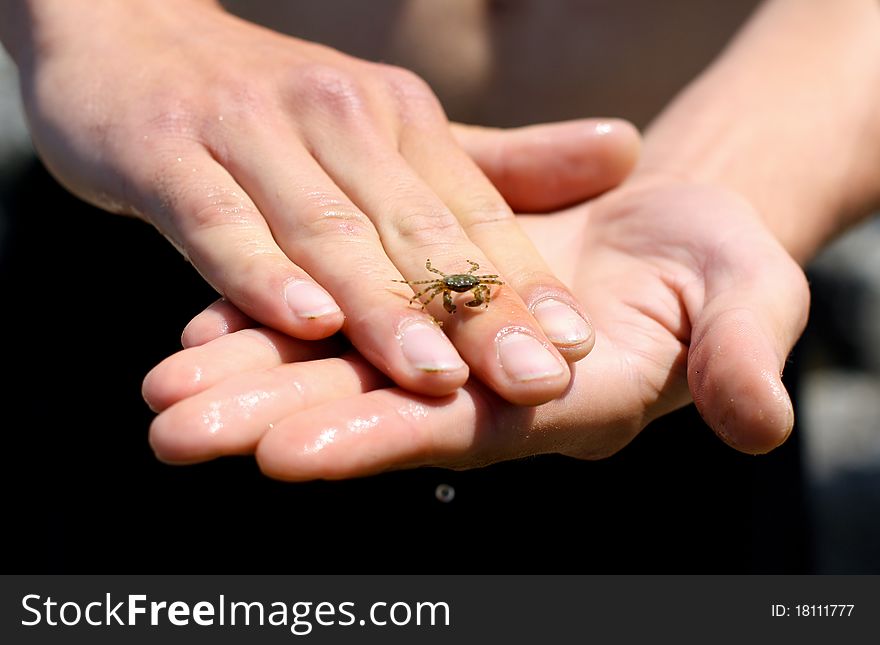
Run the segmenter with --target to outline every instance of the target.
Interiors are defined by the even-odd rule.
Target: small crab
[[[437,295],[443,293],[443,308],[450,314],[455,313],[457,306],[453,303],[452,292],[463,293],[473,290],[474,299],[465,303],[466,307],[478,307],[484,304],[488,305],[490,298],[490,284],[504,285],[497,275],[474,275],[475,271],[479,269],[479,263],[467,260],[471,267],[470,272],[463,274],[446,274],[433,267],[429,258],[425,265],[427,270],[442,276],[440,279],[413,281],[399,280],[393,281],[413,285],[429,285],[410,298],[410,304],[418,300],[422,305],[423,311]],[[420,297],[427,294],[427,301],[423,302]]]

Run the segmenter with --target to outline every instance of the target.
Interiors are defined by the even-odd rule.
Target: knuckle
[[[101,118],[94,119],[84,128],[88,133],[92,150],[96,156],[92,158],[107,166],[114,167],[135,178],[146,180],[150,186],[168,174],[169,163],[184,149],[191,149],[201,141],[200,124],[199,118],[182,102],[166,105],[149,105],[136,114],[127,114],[114,121]],[[144,192],[149,192],[148,188],[144,187]]]
[[[245,124],[262,122],[277,106],[278,95],[263,82],[235,77],[223,82],[223,90],[216,111],[217,116],[223,116],[225,121],[227,117],[223,112],[228,112],[229,116],[233,117],[232,121],[237,125],[238,120]]]
[[[376,232],[369,218],[352,204],[340,199],[321,193],[312,195],[308,213],[301,219],[298,234],[308,239],[335,238],[333,239],[372,238],[376,237]]]
[[[166,140],[184,140],[193,141],[198,140],[198,117],[188,110],[180,109],[164,109],[148,117],[144,129],[160,142]]]
[[[225,164],[230,163],[241,140],[263,140],[268,136],[275,137],[287,124],[287,118],[276,88],[270,86],[264,81],[235,79],[225,82],[222,88],[218,89],[212,105],[206,110],[202,128],[206,145],[218,161]]]
[[[361,81],[352,73],[334,66],[321,64],[311,64],[298,71],[294,92],[296,104],[301,105],[304,98],[307,105],[311,105],[339,119],[348,120],[360,117],[367,111],[367,93]]]
[[[453,213],[443,208],[430,207],[422,209],[415,210],[399,218],[395,223],[397,234],[411,243],[419,247],[429,246],[441,242],[446,243],[463,241],[464,235],[460,223]]]
[[[240,193],[233,190],[217,189],[208,191],[205,195],[194,199],[186,210],[187,228],[201,231],[224,226],[245,225],[251,225],[259,215],[255,207]]]
[[[392,95],[402,102],[410,101],[428,103],[432,105],[438,104],[435,94],[427,82],[418,75],[410,70],[400,67],[389,65],[380,65],[380,74]]]
[[[516,225],[513,213],[506,205],[489,196],[480,195],[469,198],[465,207],[467,211],[466,229],[480,235],[484,231],[490,234],[496,234],[500,231],[505,231]]]
[[[417,116],[422,119],[443,118],[443,110],[439,101],[431,88],[426,81],[412,71],[399,67],[383,65],[380,73],[390,97],[397,110],[402,121],[408,121],[410,117]]]
[[[215,158],[222,162],[230,159],[230,143],[236,138],[250,138],[268,130],[275,130],[280,122],[282,111],[276,94],[263,84],[250,80],[219,78],[215,87],[202,98],[194,98],[168,92],[148,101],[147,105],[140,109],[140,117],[135,121],[129,141],[168,157],[183,143],[193,143],[209,149]]]
[[[138,132],[144,132],[149,136],[145,140],[148,145],[152,141],[161,142],[171,140],[178,141],[182,140],[193,141],[199,140],[203,121],[199,108],[188,98],[174,94],[163,93],[148,101],[142,110],[137,128]]]

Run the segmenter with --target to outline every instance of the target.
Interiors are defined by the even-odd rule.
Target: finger
[[[457,142],[481,169],[515,212],[547,212],[593,197],[618,185],[629,175],[636,162],[640,145],[639,133],[629,122],[615,119],[581,119],[557,123],[533,125],[509,130],[454,124],[452,130]]]
[[[597,350],[598,372],[603,376],[583,378],[562,397],[537,408],[510,405],[473,380],[462,389],[444,398],[425,398],[396,388],[386,389],[378,372],[351,356],[289,365],[282,363],[302,342],[277,334],[275,351],[261,352],[238,345],[232,352],[260,356],[242,373],[231,373],[161,413],[151,430],[151,441],[160,459],[177,463],[198,461],[222,455],[249,453],[266,434],[275,434],[262,445],[260,459],[268,475],[287,480],[359,476],[387,469],[427,464],[467,468],[535,453],[558,452],[591,459],[608,456],[630,441],[643,425],[640,414],[628,415],[625,411],[642,407],[641,388],[631,380],[631,368],[607,342]],[[226,348],[237,335],[249,341],[259,330],[247,330],[205,345],[200,352],[182,351],[173,359],[189,365],[176,368],[187,373],[216,359],[225,368],[231,361]]]
[[[594,459],[614,452],[597,444],[608,444],[610,435],[618,449],[635,436],[635,431],[604,419],[586,419],[571,408],[583,408],[577,397],[567,395],[537,408],[511,405],[472,379],[465,387],[444,398],[426,398],[394,388],[381,388],[333,402],[302,409],[273,423],[272,428],[262,434],[255,454],[263,474],[285,481],[299,481],[358,477],[395,469],[428,465],[458,468],[472,468],[528,455],[571,451]],[[583,446],[594,444],[591,453]]]
[[[315,479],[340,479],[377,473],[392,467],[397,468],[427,463],[440,464],[447,460],[454,461],[473,450],[477,418],[482,417],[491,426],[489,410],[472,384],[440,399],[421,398],[397,389],[380,389],[328,405],[315,406],[279,420],[262,437],[257,447],[256,457],[263,474],[285,481],[303,481]],[[514,408],[518,415],[529,414],[525,408]]]
[[[401,152],[457,217],[469,239],[482,249],[510,286],[528,306],[547,338],[568,361],[578,361],[588,354],[593,345],[594,334],[585,312],[571,292],[550,270],[516,220],[511,210],[475,164],[460,149],[451,138],[436,137],[429,155],[420,144],[418,127],[414,133],[408,133],[401,142]]]
[[[706,421],[726,443],[746,453],[765,453],[783,443],[793,429],[794,417],[791,401],[781,380],[781,374],[787,357],[806,324],[809,294],[804,274],[794,262],[785,259],[770,264],[765,258],[777,256],[787,258],[779,247],[764,253],[762,263],[755,262],[749,272],[728,267],[714,271],[707,276],[705,301],[695,319],[688,362],[688,380],[696,405]]]
[[[150,429],[150,443],[159,460],[177,464],[201,462],[221,456],[253,453],[261,436],[273,428],[276,421],[313,406],[369,391],[388,383],[384,376],[360,357],[349,355],[343,357],[296,363],[280,363],[270,368],[234,375],[197,394],[180,401],[163,412],[153,422]]]
[[[171,238],[212,286],[237,305],[249,316],[267,325],[297,337],[307,339],[324,338],[338,331],[343,322],[342,312],[327,292],[313,281],[306,272],[291,262],[274,241],[263,216],[240,185],[202,148],[188,148],[151,178],[150,194],[154,196],[147,208],[158,214],[164,233]]]
[[[219,337],[205,344],[185,349],[167,358],[149,372],[143,382],[142,393],[147,404],[155,411],[162,411],[180,400],[198,393],[237,373],[267,368],[286,362],[314,360],[337,354],[343,346],[335,339],[319,341],[302,341],[266,328],[243,330]]]
[[[184,348],[188,348],[202,345],[214,339],[243,329],[257,327],[258,323],[243,313],[240,309],[224,298],[220,298],[194,317],[187,325],[182,332],[181,341]]]
[[[284,252],[324,285],[344,309],[346,320],[344,332],[365,358],[406,389],[433,396],[442,396],[455,390],[466,381],[469,369],[453,345],[427,313],[409,305],[410,289],[393,281],[402,275],[389,258],[370,219],[358,208],[296,140],[292,132],[287,138],[274,129],[271,137],[259,132],[249,138],[249,145],[236,150],[225,163],[256,200]],[[364,174],[369,161],[361,157],[356,170]],[[384,183],[379,183],[376,190],[384,190]]]
[[[354,174],[344,160],[330,152],[320,160],[340,186],[372,217],[388,255],[408,281],[444,280],[433,269],[446,274],[498,275],[499,271],[467,236],[455,216],[431,188],[396,151],[368,137],[364,137],[348,145],[371,162]],[[449,300],[442,284],[424,294],[424,301],[433,300],[429,309],[436,318],[443,321],[444,329],[476,376],[508,401],[524,405],[536,405],[550,400],[563,392],[570,378],[567,365],[530,313],[515,289],[489,282],[479,292],[473,291],[456,300],[457,293],[449,292]],[[334,146],[321,146],[330,151],[342,148],[338,143]],[[489,303],[474,307],[487,299]],[[425,285],[413,285],[418,290]]]

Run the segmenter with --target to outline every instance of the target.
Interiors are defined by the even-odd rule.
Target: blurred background
[[[349,482],[288,485],[265,481],[249,461],[232,459],[190,468],[172,468],[156,463],[145,440],[152,415],[140,399],[140,379],[155,363],[179,348],[179,330],[216,295],[157,233],[141,222],[104,214],[72,198],[50,178],[33,154],[19,103],[15,67],[0,49],[0,286],[3,296],[2,332],[6,419],[4,523],[18,545],[5,565],[25,571],[112,571],[122,569],[248,570],[252,567],[348,566],[347,570],[386,566],[407,567],[396,550],[401,539],[423,545],[426,558],[417,566],[493,570],[513,561],[516,570],[575,566],[586,571],[880,573],[880,220],[874,218],[840,238],[808,267],[814,301],[810,323],[789,364],[785,380],[794,394],[797,416],[796,432],[782,449],[759,459],[740,455],[719,444],[690,407],[652,426],[618,456],[592,465],[551,456],[462,474],[428,469]],[[567,545],[536,558],[522,557],[524,544]],[[465,116],[481,117],[462,97],[449,96]],[[318,40],[324,23],[317,19],[297,23],[312,27]],[[508,118],[513,124],[529,117],[527,108]],[[643,125],[648,113],[624,115]],[[706,40],[717,50],[724,39]]]

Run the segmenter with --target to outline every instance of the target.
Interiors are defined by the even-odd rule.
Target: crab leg
[[[435,279],[429,279],[427,280],[412,281],[402,280],[392,280],[392,282],[402,283],[412,285],[422,284],[435,283],[440,282]]]
[[[431,259],[427,259],[426,262],[426,269],[437,274],[443,276],[444,278],[448,275],[441,271],[431,266]]]
[[[422,304],[423,311],[431,301],[440,293],[444,291],[445,285],[441,284],[426,288],[413,296],[409,302],[411,304],[417,300]],[[421,301],[421,296],[427,293],[428,295],[427,302]]]

